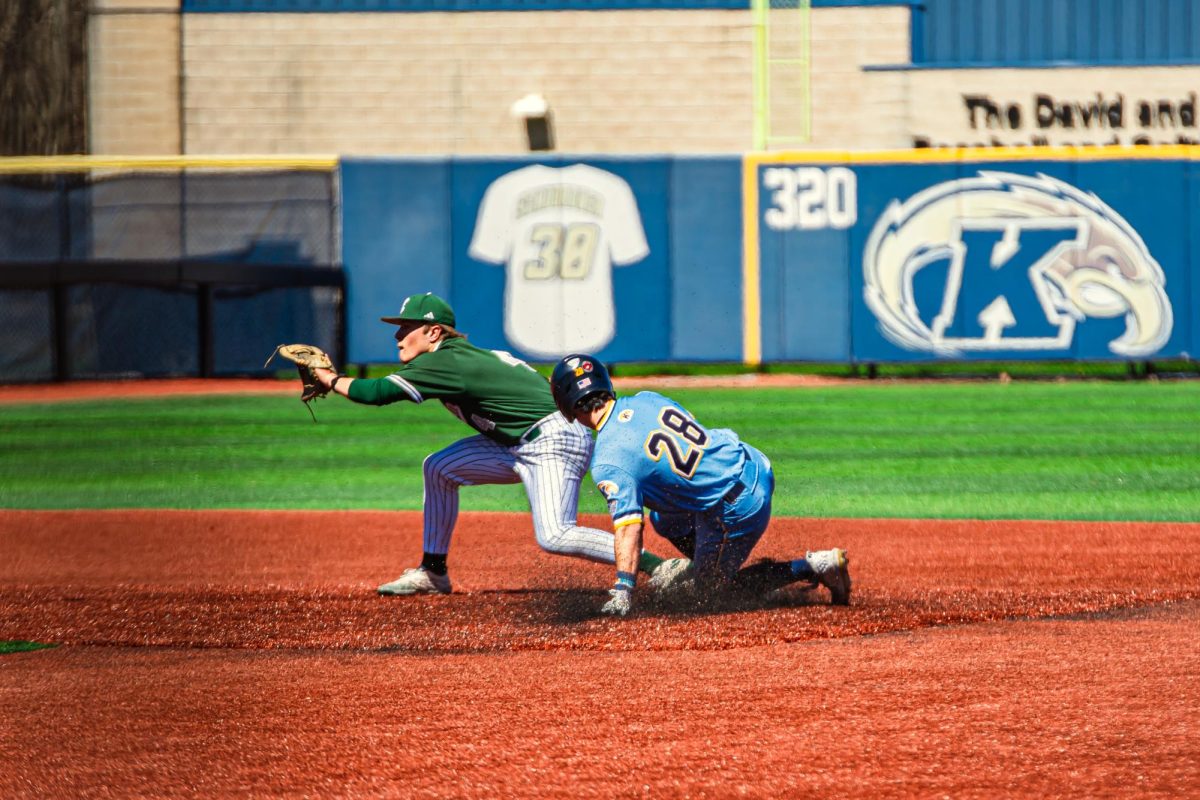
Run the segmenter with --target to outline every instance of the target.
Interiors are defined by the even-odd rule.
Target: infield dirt
[[[602,618],[595,611],[611,578],[606,567],[541,554],[523,515],[464,514],[451,561],[457,592],[443,597],[381,598],[372,589],[414,563],[421,547],[419,514],[359,512],[0,512],[0,638],[60,642],[57,649],[0,657],[2,796],[782,797],[814,792],[844,796],[1188,796],[1200,785],[1200,525],[784,519],[771,524],[761,554],[781,556],[835,544],[850,550],[856,591],[850,608],[829,608],[822,590],[708,612],[645,607],[627,621]]]

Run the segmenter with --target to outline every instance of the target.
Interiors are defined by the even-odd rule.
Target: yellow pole
[[[761,362],[761,303],[759,238],[758,175],[760,156],[755,154],[746,154],[743,159],[743,260],[742,269],[743,289],[742,308],[743,338],[743,363],[748,366],[758,366]]]
[[[769,125],[769,92],[767,23],[770,0],[752,0],[752,14],[754,33],[754,61],[753,78],[754,82],[753,139],[753,148],[759,151],[766,148]]]

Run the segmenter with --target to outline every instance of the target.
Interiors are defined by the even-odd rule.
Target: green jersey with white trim
[[[505,352],[481,349],[458,337],[442,341],[438,349],[417,356],[387,377],[378,379],[358,379],[349,384],[348,397],[355,402],[376,405],[384,405],[403,400],[419,403],[429,399],[440,400],[453,414],[479,432],[505,446],[515,445],[530,427],[556,410],[548,381],[525,363]]]

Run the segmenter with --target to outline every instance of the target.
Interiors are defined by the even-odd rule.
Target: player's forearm
[[[348,397],[349,395],[349,385],[355,381],[355,378],[348,376],[341,376],[336,371],[327,369],[318,368],[314,370],[315,375],[322,384],[336,393]]]
[[[344,375],[340,377],[334,370],[317,369],[313,371],[324,386],[328,386],[337,378],[335,392],[357,403],[375,405],[384,405],[413,398],[400,387],[386,379],[358,379]]]
[[[636,575],[642,550],[643,530],[643,523],[632,523],[617,528],[615,532],[614,547],[614,552],[617,571]]]

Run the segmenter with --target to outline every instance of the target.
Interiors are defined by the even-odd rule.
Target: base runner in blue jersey
[[[385,378],[365,379],[345,376],[332,369],[315,368],[313,372],[322,387],[358,403],[375,405],[436,400],[477,433],[430,455],[424,462],[424,525],[422,562],[376,590],[385,596],[452,592],[447,563],[452,534],[458,517],[460,486],[523,483],[528,495],[536,541],[548,552],[612,565],[614,556],[613,534],[577,524],[578,493],[590,460],[593,442],[586,428],[560,417],[546,380],[531,367],[505,352],[474,347],[455,327],[456,317],[447,301],[427,292],[405,298],[398,314],[380,319],[394,326],[400,367]],[[651,575],[664,561],[651,553],[642,553],[636,565]]]
[[[643,509],[649,509],[650,523],[686,557],[670,560],[652,574],[650,585],[662,595],[684,587],[703,596],[721,590],[771,591],[801,580],[829,588],[833,604],[848,604],[851,585],[846,552],[840,549],[810,551],[804,557],[786,561],[763,560],[748,567],[743,566],[768,526],[775,478],[769,458],[727,429],[706,428],[678,403],[654,391],[618,398],[605,366],[592,355],[578,354],[566,357],[556,367],[550,380],[555,401],[563,416],[597,431],[591,466],[592,476],[607,501],[614,527],[617,580],[602,611],[623,616],[631,610],[644,528]]]

